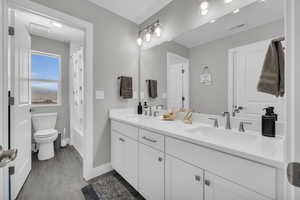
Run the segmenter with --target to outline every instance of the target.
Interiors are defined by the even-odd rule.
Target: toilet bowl
[[[35,141],[37,144],[39,152],[38,153],[38,159],[41,160],[47,160],[53,158],[55,154],[54,153],[54,142],[57,138],[58,134],[58,132],[55,128],[57,116],[57,113],[43,113],[41,114],[33,114],[32,117],[33,128],[34,130],[33,137]]]

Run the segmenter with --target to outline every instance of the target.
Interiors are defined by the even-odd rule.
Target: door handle
[[[17,149],[5,150],[4,151],[1,145],[0,148],[0,168],[2,168],[8,165],[8,164],[16,159],[18,153]]]
[[[289,163],[287,169],[287,174],[288,182],[292,185],[296,187],[300,187],[300,163]]]

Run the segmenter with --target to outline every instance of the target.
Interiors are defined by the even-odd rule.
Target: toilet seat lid
[[[58,133],[58,131],[54,129],[44,129],[46,130],[41,130],[37,131],[34,133],[35,137],[41,138],[50,137]]]

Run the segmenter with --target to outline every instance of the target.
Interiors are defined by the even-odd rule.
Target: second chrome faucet
[[[231,128],[230,113],[231,112],[224,112],[223,115],[225,118],[225,129],[226,129],[230,130]]]

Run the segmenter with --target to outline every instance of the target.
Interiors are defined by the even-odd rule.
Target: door
[[[14,34],[11,38],[10,51],[11,59],[10,71],[11,89],[11,93],[14,98],[14,105],[11,106],[11,131],[10,140],[11,148],[15,148],[18,149],[19,154],[15,162],[15,172],[11,179],[12,198],[15,199],[24,183],[31,169],[31,125],[30,102],[30,67],[31,41],[30,34],[18,15],[12,10],[10,13],[11,25],[14,29]]]
[[[167,94],[168,98],[167,99],[167,103],[168,109],[177,108],[188,108],[189,106],[189,76],[188,65],[185,63],[178,63],[180,64],[175,64],[167,66]]]
[[[255,192],[253,192],[233,183],[222,178],[212,174],[208,172],[205,172],[205,181],[204,179],[205,187],[205,200],[257,200],[269,200],[269,199],[260,195]]]
[[[288,178],[289,182],[286,182],[287,195],[286,199],[291,200],[296,200],[300,199],[300,136],[299,132],[300,124],[300,92],[299,88],[300,82],[300,69],[299,65],[300,61],[300,37],[299,39],[300,31],[300,0],[290,0],[286,2],[286,18],[286,28],[287,47],[287,64],[288,68],[286,69],[287,91],[287,111],[288,115],[287,122],[287,144],[286,144],[288,151],[287,158],[287,162],[290,162],[288,166]]]
[[[203,190],[203,170],[199,168],[193,166],[175,158],[167,155],[166,157],[165,178],[165,184],[166,200],[181,200],[185,199],[192,200],[203,200],[204,195]]]
[[[244,107],[238,115],[242,117],[250,117],[256,119],[264,113],[263,108],[270,106],[275,106],[275,111],[279,117],[279,121],[284,121],[285,117],[284,109],[285,103],[284,105],[285,98],[278,98],[272,95],[260,92],[257,91],[257,86],[263,65],[266,54],[271,40],[259,42],[231,50],[232,61],[233,67],[233,79],[229,78],[229,80],[234,80],[233,87],[233,103],[234,104],[230,105],[231,109],[235,106],[240,107],[238,106]]]
[[[139,191],[143,196],[145,199],[150,200],[163,200],[164,198],[164,154],[147,146],[140,143],[139,146]]]

